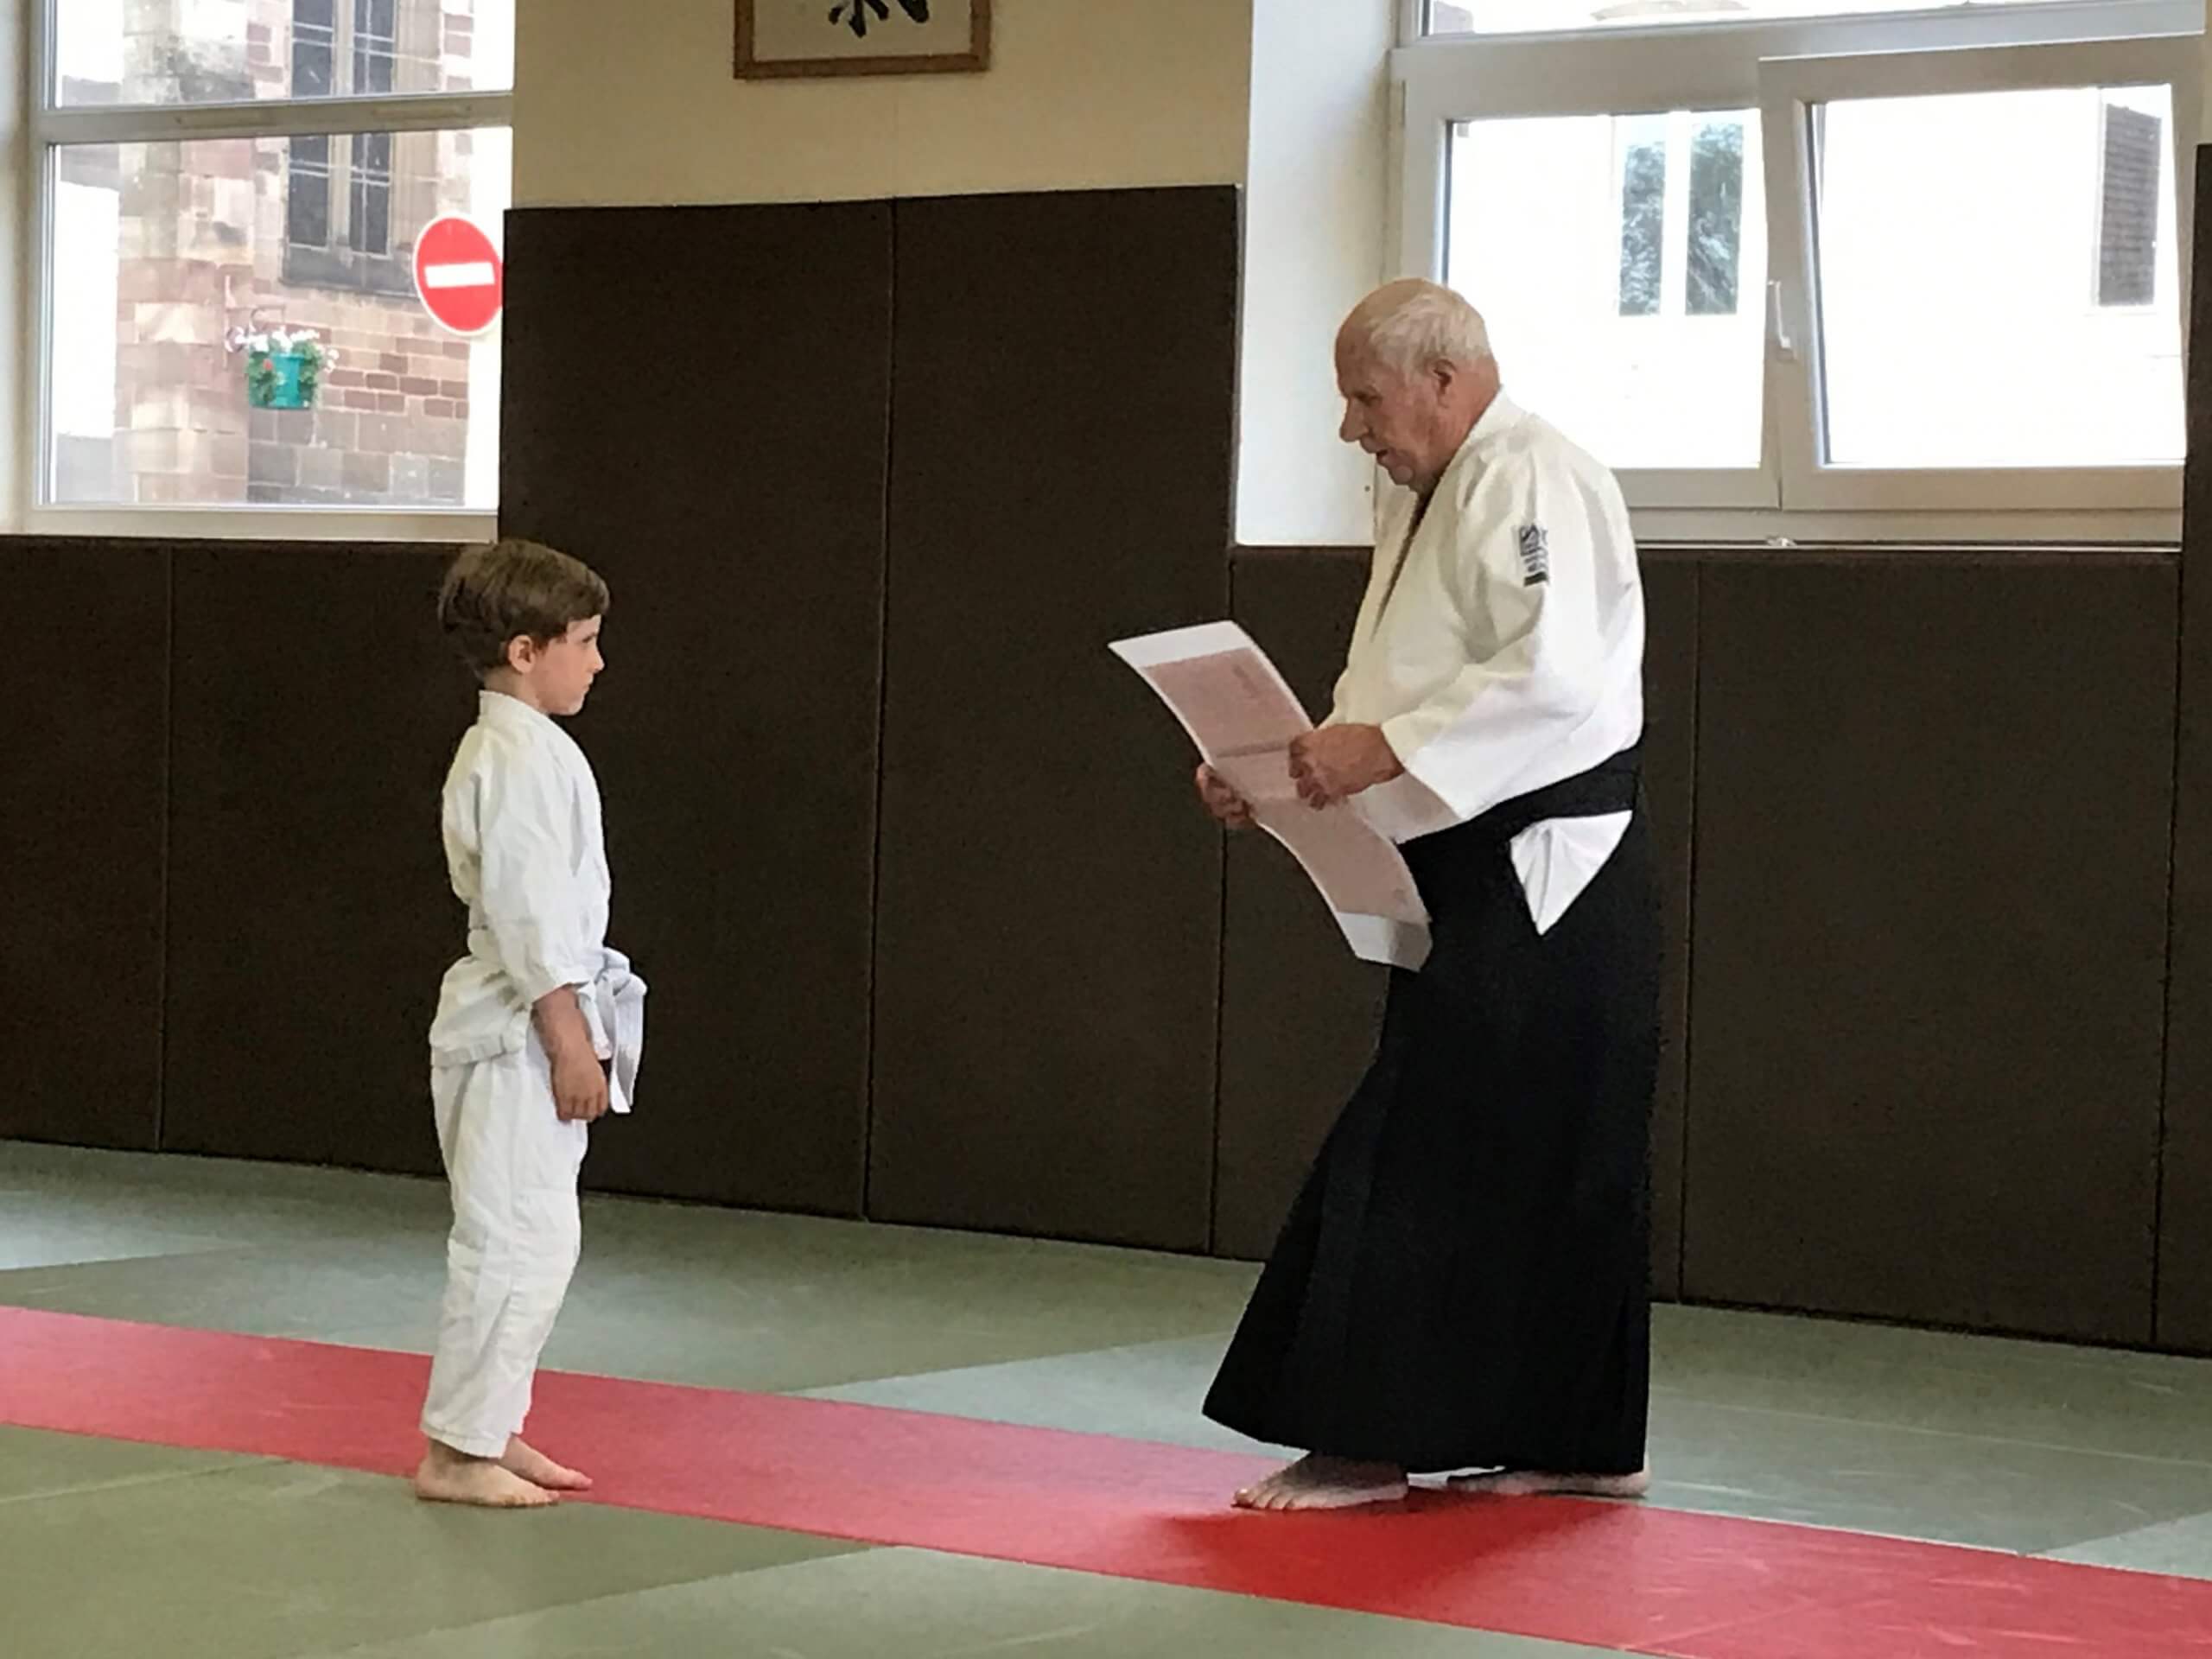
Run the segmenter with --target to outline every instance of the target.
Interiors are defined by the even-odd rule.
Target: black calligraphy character
[[[877,22],[889,21],[888,0],[842,0],[840,3],[832,6],[829,13],[829,21],[833,26],[842,22],[848,25],[857,39],[866,39],[870,22],[870,13]],[[930,19],[930,0],[897,0],[901,10],[914,22],[926,24]]]
[[[830,22],[834,25],[842,21],[846,22],[856,38],[866,39],[870,21],[868,14],[872,9],[877,20],[887,20],[889,15],[887,0],[851,0],[851,3],[833,5],[830,12]]]

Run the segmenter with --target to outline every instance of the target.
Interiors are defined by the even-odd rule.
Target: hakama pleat
[[[1286,1223],[1205,1405],[1209,1418],[1262,1442],[1431,1471],[1505,1467],[1598,1474],[1631,1473],[1644,1467],[1649,1346],[1649,1118],[1656,1075],[1660,924],[1651,854],[1640,809],[1611,859],[1548,932],[1538,935],[1510,859],[1510,836],[1539,818],[1609,810],[1637,800],[1633,766],[1611,765],[1403,848],[1433,919],[1433,949],[1420,971],[1393,971],[1376,1058],[1336,1122]]]

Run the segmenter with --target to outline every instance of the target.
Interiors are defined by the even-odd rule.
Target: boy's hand
[[[608,1083],[604,1069],[586,1044],[580,1052],[569,1048],[552,1055],[551,1077],[557,1116],[563,1122],[594,1122],[607,1112],[609,1103]]]
[[[534,1010],[539,1037],[549,1059],[557,1117],[563,1122],[591,1122],[606,1114],[609,1103],[607,1077],[593,1050],[588,1029],[573,988],[561,987],[540,1000]]]

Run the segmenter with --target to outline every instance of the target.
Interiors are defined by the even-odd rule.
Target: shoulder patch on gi
[[[1524,586],[1534,586],[1547,582],[1548,575],[1548,532],[1541,526],[1529,524],[1517,531],[1518,549],[1524,575]]]

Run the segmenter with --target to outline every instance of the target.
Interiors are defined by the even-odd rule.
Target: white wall
[[[22,377],[27,368],[22,342],[30,335],[26,263],[33,243],[26,220],[29,203],[24,184],[29,168],[27,29],[29,0],[0,0],[0,315],[15,324],[0,331],[0,530],[17,529],[22,523],[24,456],[32,443],[24,414],[31,405]]]
[[[1340,416],[1332,355],[1334,334],[1345,313],[1384,276],[1389,168],[1388,54],[1395,38],[1394,0],[1254,0],[1236,534],[1244,545],[1363,544],[1370,540],[1375,472],[1360,452],[1336,438]]]
[[[995,0],[993,62],[988,73],[761,82],[734,79],[731,0],[521,0],[518,47],[516,200],[518,206],[785,201],[1241,181],[1245,165],[1252,0]]]

